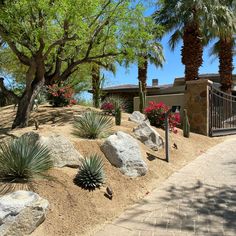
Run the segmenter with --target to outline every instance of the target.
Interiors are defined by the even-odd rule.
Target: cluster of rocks
[[[164,144],[163,139],[155,129],[151,127],[149,120],[146,119],[145,115],[135,110],[129,118],[129,120],[134,122],[139,125],[133,130],[135,138],[128,134],[120,131],[108,137],[101,147],[101,148],[105,155],[112,165],[116,166],[124,174],[131,177],[136,177],[141,176],[146,174],[148,169],[146,164],[142,158],[142,155],[140,147],[136,139],[137,139],[143,143],[148,147],[156,151],[163,148]]]
[[[155,129],[151,127],[149,122],[144,115],[139,112],[135,112],[130,116],[129,120],[137,123],[137,127],[133,131],[133,136],[120,131],[108,137],[101,146],[101,149],[111,164],[118,168],[121,172],[121,173],[130,177],[136,177],[145,175],[147,173],[148,169],[147,165],[143,159],[141,149],[139,145],[138,140],[153,150],[158,150],[163,147],[164,143],[162,138]],[[42,198],[37,193],[26,191],[16,191],[16,192],[2,196],[0,199],[0,235],[24,235],[29,234],[34,231],[35,228],[44,221],[49,205],[48,201]],[[24,133],[24,136],[29,136],[33,146],[37,143],[47,146],[50,151],[55,167],[79,167],[83,158],[83,157],[68,139],[61,135],[53,134],[49,136],[42,136],[34,132]]]

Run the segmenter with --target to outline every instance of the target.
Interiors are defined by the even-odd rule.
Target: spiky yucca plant
[[[26,182],[36,177],[45,177],[44,173],[52,167],[53,163],[50,157],[50,153],[48,149],[44,146],[38,143],[32,144],[32,139],[28,136],[23,136],[19,138],[14,139],[7,143],[0,144],[0,179],[4,181],[19,182]]]
[[[84,138],[93,139],[102,138],[106,137],[111,133],[113,125],[112,120],[112,118],[104,115],[95,111],[90,111],[85,113],[80,117],[75,120],[75,129],[74,133],[80,137]]]
[[[101,186],[104,182],[105,176],[104,177],[103,163],[99,155],[95,154],[92,155],[88,157],[83,160],[81,165],[79,169],[79,171],[74,180],[74,183],[79,186],[86,189],[92,190],[96,188]]]

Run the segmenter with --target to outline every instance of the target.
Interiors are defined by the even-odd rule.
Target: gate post
[[[210,107],[209,100],[209,87],[212,86],[213,82],[206,79],[198,79],[200,80],[187,81],[186,83],[186,87],[184,99],[184,108],[188,110],[189,122],[190,122],[191,132],[193,132],[204,135],[209,136],[209,128],[210,116],[209,111]]]

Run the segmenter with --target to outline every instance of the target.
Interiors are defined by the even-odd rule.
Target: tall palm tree
[[[181,40],[183,40],[183,44],[181,52],[182,58],[182,62],[185,66],[185,79],[186,81],[198,79],[199,75],[198,71],[203,62],[202,56],[203,52],[203,36],[201,30],[206,18],[208,18],[208,15],[214,5],[211,3],[215,0],[171,0],[173,1],[165,0],[159,0],[159,8],[154,15],[154,19],[155,19],[157,23],[163,25],[165,28],[166,32],[173,32],[169,42],[171,49],[174,49],[177,43]]]
[[[144,93],[146,93],[147,81],[147,75],[148,67],[148,63],[155,65],[157,67],[161,67],[163,66],[163,62],[165,61],[163,53],[162,46],[159,42],[154,42],[148,45],[148,43],[144,45],[142,52],[143,50],[143,52],[138,55],[138,81],[140,81]]]
[[[235,2],[231,0],[221,1],[221,6],[218,6],[215,13],[216,16],[215,23],[208,31],[208,38],[218,38],[217,42],[216,42],[211,51],[211,55],[218,55],[219,59],[219,72],[221,81],[221,90],[227,93],[231,93],[232,83],[233,83],[232,76],[234,67],[233,66],[233,56],[236,44],[235,45],[235,41],[236,25]]]

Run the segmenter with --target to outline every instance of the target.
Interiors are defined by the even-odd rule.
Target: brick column
[[[205,79],[198,79],[200,80],[188,81],[186,83],[186,88],[184,102],[184,106],[187,111],[190,123],[190,127],[191,131],[192,132],[209,136],[209,86],[211,86],[213,82]]]

